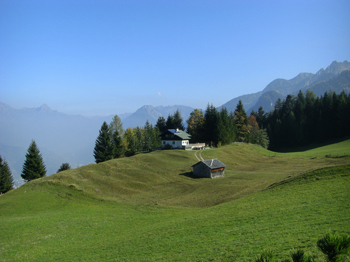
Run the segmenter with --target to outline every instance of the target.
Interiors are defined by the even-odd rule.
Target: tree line
[[[300,90],[297,96],[289,95],[284,100],[278,99],[273,110],[267,114],[261,106],[257,112],[253,111],[248,117],[240,100],[234,112],[230,112],[225,108],[218,109],[209,104],[204,112],[198,108],[194,110],[186,121],[187,125],[186,131],[192,136],[191,143],[200,142],[205,143],[210,146],[220,146],[229,144],[233,142],[244,142],[258,144],[273,151],[298,146],[303,146],[313,143],[323,142],[332,139],[350,135],[350,96],[343,92],[339,95],[333,92],[327,92],[322,96],[318,97],[311,91],[307,90],[305,95]],[[93,154],[97,163],[123,156],[130,156],[140,152],[149,152],[161,145],[160,134],[169,129],[185,129],[184,122],[178,109],[174,114],[169,114],[166,120],[163,116],[158,118],[157,122],[154,126],[147,120],[144,126],[124,130],[120,119],[116,114],[109,125],[105,121],[102,125],[96,140]],[[28,149],[21,176],[26,182],[46,175],[46,168],[39,150],[33,139]],[[13,179],[7,162],[0,157],[0,193],[5,193],[13,188]],[[69,163],[63,163],[57,172],[70,169]]]
[[[240,100],[235,111],[229,113],[225,107],[219,110],[212,105],[208,105],[204,113],[199,109],[195,109],[187,120],[187,130],[184,126],[180,111],[176,110],[174,114],[169,114],[166,120],[163,116],[160,116],[154,126],[147,120],[144,126],[141,127],[129,128],[124,132],[120,118],[116,114],[109,125],[105,121],[102,125],[95,143],[94,154],[96,163],[124,156],[130,156],[140,152],[148,152],[161,146],[161,140],[160,135],[169,129],[174,129],[178,128],[185,131],[190,134],[192,143],[199,142],[205,143],[211,146],[220,146],[229,144],[237,141],[258,144],[266,148],[268,147],[269,141],[266,130],[260,128],[254,115],[248,117],[241,102]]]
[[[307,90],[305,95],[301,90],[297,96],[289,95],[282,101],[280,98],[276,103],[273,111],[266,114],[261,106],[258,111],[251,114],[255,116],[260,128],[266,128],[270,141],[270,145],[269,149],[274,150],[299,146],[303,146],[314,143],[324,142],[331,139],[344,137],[350,135],[350,96],[342,92],[340,95],[333,92],[327,92],[322,96],[318,97],[311,91]]]

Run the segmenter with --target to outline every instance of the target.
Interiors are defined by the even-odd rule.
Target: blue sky
[[[37,107],[46,102],[54,110],[66,113],[88,115],[107,115],[133,112],[144,105],[187,105],[197,108],[205,108],[208,103],[218,106],[240,95],[261,91],[268,83],[277,78],[291,79],[301,72],[315,73],[321,68],[325,68],[335,60],[339,61],[350,60],[350,0],[313,1],[299,0],[260,1],[186,0],[129,0],[125,1],[59,0],[0,0],[0,101],[16,108]]]

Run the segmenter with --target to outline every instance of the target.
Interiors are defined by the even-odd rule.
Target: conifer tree
[[[239,141],[245,141],[249,133],[248,126],[248,121],[246,113],[244,109],[243,104],[241,100],[239,100],[239,102],[234,113],[235,117],[235,123],[237,128],[238,136]]]
[[[113,158],[113,148],[111,142],[111,135],[110,130],[106,122],[105,121],[102,125],[95,143],[94,154],[95,159],[96,163],[104,162]]]
[[[163,132],[167,131],[167,127],[165,118],[162,116],[161,115],[158,119],[155,127],[158,128],[158,129],[160,133],[165,133]]]
[[[118,158],[122,156],[123,154],[124,149],[121,136],[119,134],[118,130],[115,130],[112,135],[111,141],[113,153],[113,158]]]
[[[218,142],[218,130],[219,116],[217,110],[212,104],[210,106],[208,103],[204,116],[204,125],[205,135],[205,139],[208,143],[212,143],[217,144]]]
[[[7,161],[2,159],[0,155],[0,194],[6,193],[8,191],[12,189],[13,189],[13,178],[11,173]]]
[[[37,178],[44,177],[46,174],[46,168],[44,164],[42,156],[34,140],[32,140],[27,152],[25,161],[23,165],[23,168],[21,176],[25,181],[30,181]]]
[[[62,163],[62,164],[58,170],[57,169],[57,173],[63,171],[71,169],[70,165],[68,164],[70,163]]]
[[[166,121],[166,126],[165,130],[171,129],[175,129],[176,128],[174,122],[174,116],[170,114],[169,114]]]
[[[177,129],[177,128],[181,130],[185,130],[185,128],[183,124],[183,120],[180,112],[178,108],[174,114],[173,118],[174,120],[173,125],[174,123],[174,128]]]
[[[113,135],[115,131],[118,131],[118,134],[121,136],[123,136],[124,132],[123,125],[121,120],[119,116],[117,115],[115,115],[112,120],[109,126],[110,130],[110,133]]]

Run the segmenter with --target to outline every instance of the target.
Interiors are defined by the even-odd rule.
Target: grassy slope
[[[293,248],[300,247],[312,251],[318,237],[329,230],[349,233],[350,201],[349,166],[327,169],[300,176],[305,171],[330,166],[349,164],[349,158],[300,159],[264,156],[256,152],[254,146],[236,145],[203,152],[203,158],[219,157],[227,166],[225,178],[213,179],[194,179],[189,176],[190,166],[196,162],[193,152],[175,151],[166,151],[141,154],[131,158],[120,159],[68,171],[28,183],[24,186],[5,195],[0,198],[0,261],[23,260],[41,261],[58,260],[76,261],[97,260],[179,260],[226,260],[249,261],[268,247],[283,257]],[[292,179],[263,191],[270,185],[287,179]]]

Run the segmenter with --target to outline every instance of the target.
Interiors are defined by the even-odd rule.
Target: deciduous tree
[[[187,134],[188,132],[191,136],[191,140],[192,140],[195,142],[199,142],[203,140],[204,140],[204,133],[203,135],[204,129],[203,131],[204,125],[204,118],[202,110],[198,109],[196,109],[192,112],[191,112],[189,117],[187,121]]]

